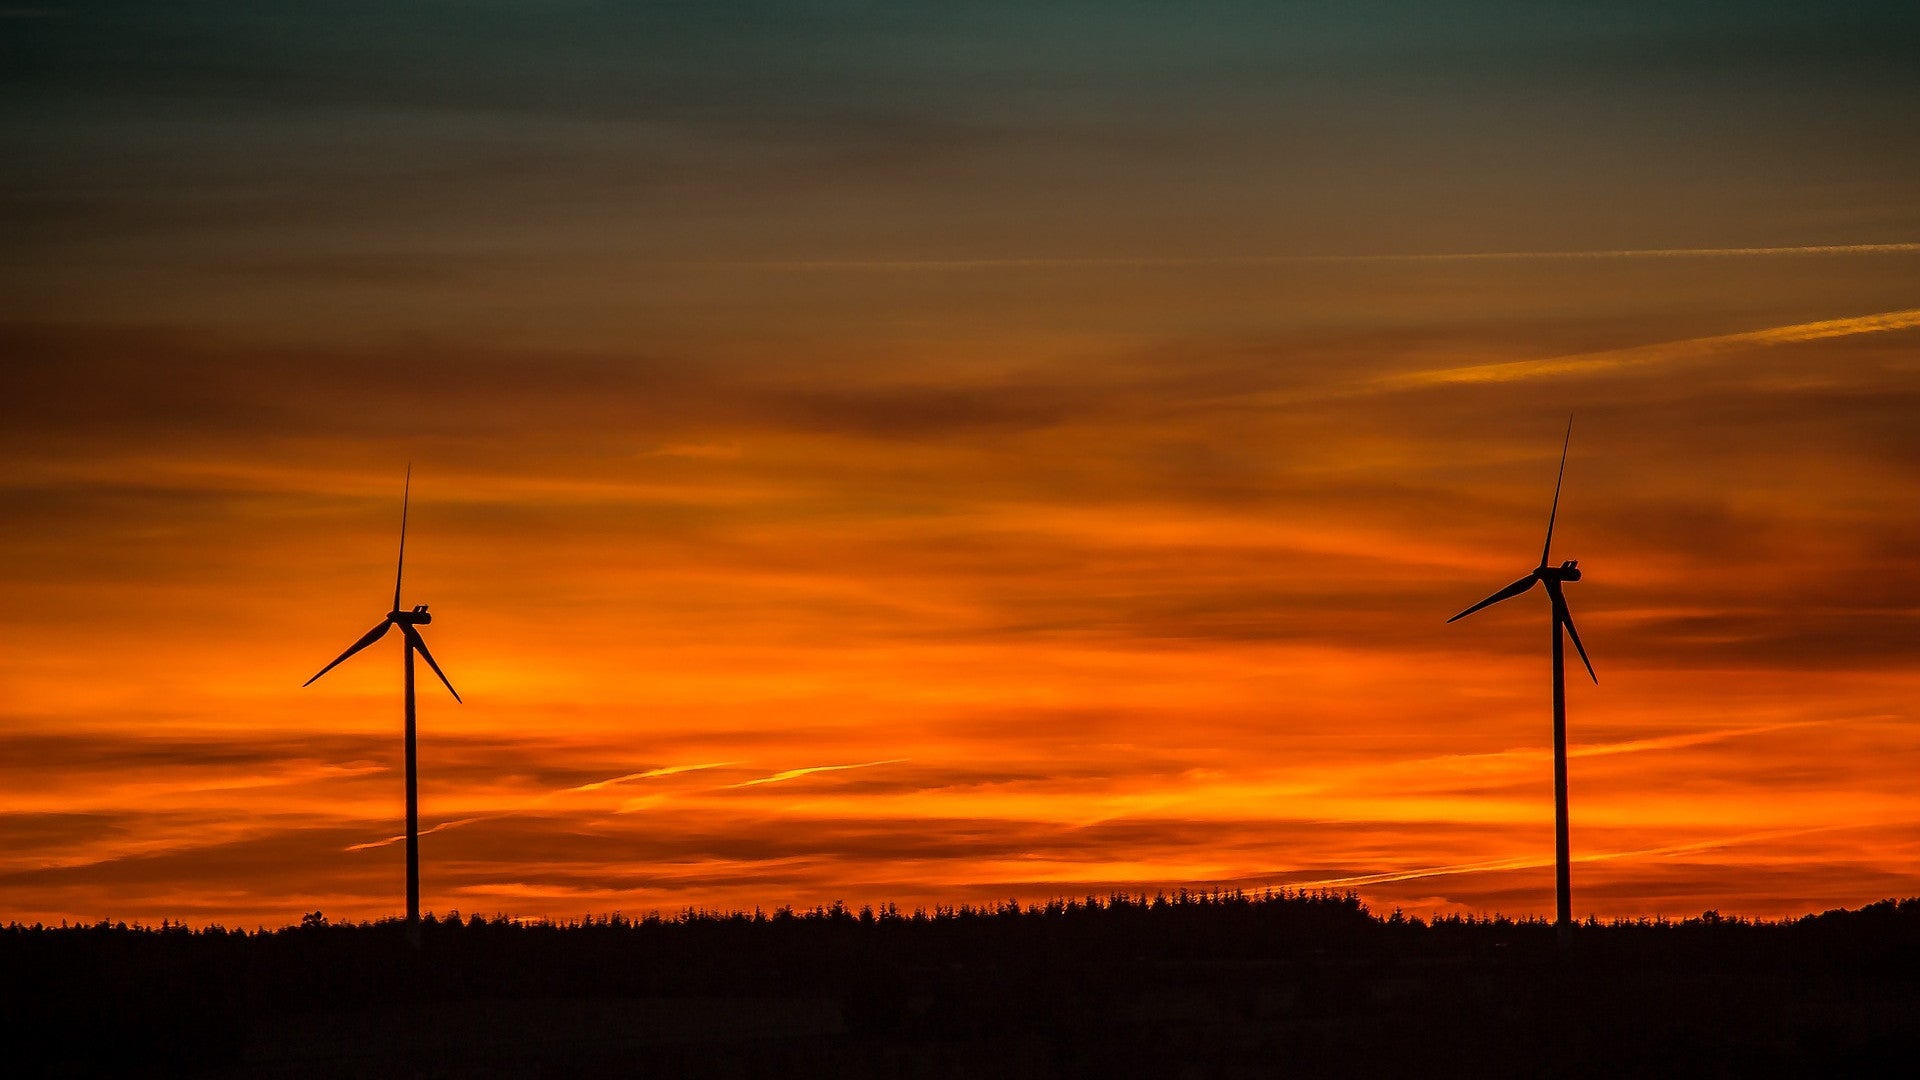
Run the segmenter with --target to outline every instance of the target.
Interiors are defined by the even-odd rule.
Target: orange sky
[[[910,116],[870,117],[834,93],[793,106],[813,142],[754,126],[769,104],[717,93],[715,117],[523,113],[451,91],[434,123],[391,101],[238,106],[216,89],[122,99],[47,83],[6,118],[34,149],[0,204],[27,240],[1,267],[0,355],[0,601],[0,917],[284,924],[317,907],[336,919],[392,915],[401,905],[398,645],[384,642],[303,691],[299,684],[385,612],[403,469],[414,468],[406,602],[433,606],[427,637],[467,704],[423,684],[420,743],[425,907],[521,915],[894,901],[906,906],[1217,886],[1352,887],[1376,907],[1547,914],[1553,902],[1546,603],[1531,595],[1449,627],[1444,618],[1532,567],[1568,412],[1577,413],[1555,548],[1588,574],[1567,592],[1602,681],[1569,688],[1575,913],[1784,915],[1920,892],[1920,673],[1920,224],[1900,154],[1843,123],[1812,134],[1831,101],[1699,135],[1673,113],[1582,104],[1569,132],[1440,61],[1427,75],[1461,109],[1424,128],[1422,87],[1369,81],[1383,55],[1309,64],[1307,98],[1365,84],[1332,130],[1245,84],[1190,86],[1193,103],[1113,121],[1119,75],[1017,52],[992,102],[928,81]],[[1719,70],[1667,89],[1680,116],[1718,117],[1740,87]],[[1559,148],[1530,158],[1488,134],[1496,120]],[[1853,99],[1848,116],[1878,115],[1898,80]],[[1275,116],[1297,121],[1278,142],[1250,135]],[[1570,78],[1633,81],[1602,64]],[[940,127],[949,105],[984,127]]]

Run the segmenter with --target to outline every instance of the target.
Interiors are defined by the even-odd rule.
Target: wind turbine
[[[1569,945],[1572,925],[1570,883],[1563,627],[1596,685],[1598,680],[1572,619],[1563,590],[1564,583],[1581,580],[1576,560],[1567,560],[1556,567],[1550,565],[1550,550],[1571,431],[1570,417],[1540,563],[1532,572],[1446,620],[1451,623],[1489,606],[1529,591],[1536,583],[1544,585],[1551,605],[1556,839],[1557,938],[1561,949]]]
[[[410,465],[403,494],[403,515],[392,608],[383,620],[302,685],[309,685],[353,655],[380,640],[392,627],[399,626],[404,640],[404,751],[405,773],[407,938],[416,949],[420,946],[415,674],[414,657],[417,651],[458,702],[462,700],[433,657],[417,627],[432,622],[425,603],[402,611],[401,593],[408,504],[410,500]]]

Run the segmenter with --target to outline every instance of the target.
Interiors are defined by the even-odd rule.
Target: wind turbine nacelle
[[[1577,581],[1581,579],[1582,573],[1577,567],[1577,560],[1566,560],[1560,566],[1554,576],[1563,581]]]
[[[423,625],[431,622],[432,618],[428,611],[428,606],[423,604],[415,606],[411,611],[406,612],[396,611],[390,614],[390,618],[393,622],[414,625]]]

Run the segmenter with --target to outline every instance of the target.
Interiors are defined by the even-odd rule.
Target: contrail
[[[1147,804],[1131,799],[1125,809],[1073,821],[1071,827],[1084,829],[1146,812],[1225,799],[1311,798],[1326,795],[1340,795],[1357,787],[1380,784],[1383,777],[1392,784],[1409,771],[1487,775],[1489,765],[1517,767],[1549,756],[1549,747],[1508,748],[1488,752],[1443,754],[1348,766],[1340,769],[1313,769],[1310,780],[1285,777],[1251,786],[1206,787],[1180,792],[1167,791]],[[1568,747],[1569,759],[1682,749],[1745,737],[1797,729],[1882,720],[1884,716],[1868,715],[1799,721],[1788,721],[1745,727],[1681,733],[1610,742],[1574,744]]]
[[[1386,872],[1287,884],[1289,888],[1301,889],[1372,885],[1436,877],[1511,870],[1546,868],[1555,864],[1553,859],[1516,858]],[[1591,853],[1575,856],[1571,861],[1586,863],[1638,858],[1651,858],[1694,853],[1762,841],[1857,828],[1857,825],[1830,825],[1798,829],[1754,833],[1670,846],[1626,851]]]
[[[418,832],[418,836],[425,836],[438,832],[500,815],[484,815],[443,822]],[[406,839],[406,833],[401,833],[387,838],[348,846],[343,850],[351,852],[386,846]]]
[[[1573,744],[1568,747],[1569,757],[1582,758],[1688,748],[1762,734],[1875,720],[1879,717],[1839,717],[1809,720],[1779,722],[1752,726],[1679,733],[1608,742]],[[1445,766],[1455,763],[1513,758],[1538,758],[1548,753],[1544,748],[1528,747],[1467,754],[1450,754],[1391,762],[1383,766],[1362,767],[1365,772],[1377,768],[1398,769],[1414,766]]]
[[[1541,359],[1494,363],[1385,376],[1373,382],[1376,388],[1391,389],[1466,383],[1495,383],[1562,375],[1586,375],[1654,364],[1704,358],[1740,348],[1795,343],[1920,327],[1920,308],[1774,327],[1745,332],[1664,342]]]
[[[862,763],[819,766],[789,770],[772,775],[725,786],[730,789],[747,787],[784,781],[815,773],[856,769],[903,763],[910,759],[889,759]]]
[[[1707,358],[1744,349],[1920,328],[1920,307],[1880,313],[1772,327],[1738,333],[1667,341],[1552,357],[1396,373],[1321,386],[1201,398],[1189,403],[1193,407],[1263,408],[1317,404],[1441,386],[1489,384],[1559,376],[1582,376]]]
[[[1758,735],[1808,728],[1853,723],[1877,718],[1842,717],[1799,721],[1787,721],[1753,726],[1680,733],[1609,742],[1571,744],[1567,750],[1569,758],[1588,758],[1634,753],[1683,749]],[[1399,760],[1380,764],[1357,766],[1346,778],[1349,783],[1380,772],[1395,772],[1417,767],[1425,769],[1456,769],[1476,762],[1527,761],[1544,757],[1550,752],[1544,747],[1523,747],[1476,753],[1449,754]],[[1334,785],[1326,784],[1310,790],[1327,791]]]
[[[441,823],[418,834],[424,835],[476,822],[493,820],[532,812],[555,798],[569,794],[594,791],[639,779],[652,778],[734,765],[739,762],[716,762],[664,767],[623,775],[572,787],[554,790],[534,798],[520,808],[477,815]],[[351,845],[342,850],[352,852],[385,846],[405,838],[403,834],[380,840]]]
[[[1569,755],[1575,757],[1589,757],[1654,750],[1680,749],[1755,735],[1806,728],[1858,722],[1861,718],[1847,717],[1797,721],[1788,721],[1748,727],[1649,737],[1618,742],[1577,745],[1569,748]]]
[[[788,271],[956,271],[1010,269],[1130,268],[1221,266],[1279,266],[1297,264],[1503,262],[1868,255],[1920,253],[1920,241],[1857,244],[1694,248],[1650,248],[1595,250],[1422,253],[1169,256],[1019,257],[960,259],[828,259],[806,260],[726,260],[705,264]]]
[[[737,765],[741,762],[716,762],[663,767],[627,774],[549,792],[531,800],[520,808],[466,817],[441,823],[418,833],[425,835],[477,822],[494,820],[533,812],[555,798],[570,794],[595,791],[626,782]],[[815,773],[855,769],[902,763],[910,759],[889,759],[872,762],[799,768],[709,790],[727,790],[783,781]],[[348,846],[343,851],[358,851],[381,847],[405,839],[405,834]],[[618,812],[624,813],[639,808],[630,804]],[[646,804],[652,806],[657,799]]]
[[[740,762],[728,761],[664,767],[618,776],[561,790],[542,797],[543,800],[562,794],[593,791],[635,780],[659,777],[694,771],[726,767],[741,764]]]

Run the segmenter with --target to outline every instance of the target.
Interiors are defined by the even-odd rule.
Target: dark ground
[[[1920,1053],[1920,899],[1763,925],[1709,915],[1681,922],[1585,924],[1564,956],[1541,921],[1377,919],[1351,896],[1234,896],[1125,900],[913,915],[845,910],[541,925],[450,919],[428,923],[422,950],[408,949],[398,923],[305,926],[264,933],[99,926],[0,930],[2,1072],[20,1076],[413,1077],[1263,1077],[1314,1071],[1346,1075],[1601,1076],[1906,1075]]]

